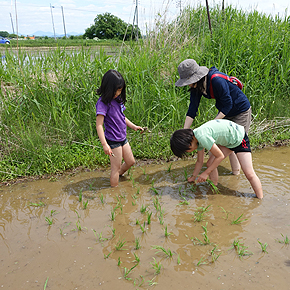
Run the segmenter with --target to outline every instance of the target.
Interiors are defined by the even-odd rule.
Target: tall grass
[[[168,23],[164,19],[158,18],[155,26],[140,43],[125,43],[114,57],[107,55],[104,50],[96,51],[81,47],[69,51],[64,48],[60,48],[43,53],[30,53],[20,49],[17,54],[7,49],[0,65],[1,92],[0,141],[1,148],[0,167],[0,180],[8,180],[19,176],[53,174],[79,166],[94,167],[107,164],[110,160],[104,155],[95,130],[95,104],[98,98],[95,93],[103,75],[107,70],[113,68],[119,70],[126,80],[128,100],[125,113],[128,118],[139,125],[148,127],[150,131],[141,135],[128,129],[128,136],[136,158],[168,158],[172,154],[169,147],[169,138],[173,130],[182,127],[189,102],[189,94],[186,88],[175,88],[174,83],[178,78],[177,65],[186,58],[194,58],[200,65],[213,66],[229,74],[238,76],[245,84],[244,90],[252,105],[254,119],[256,123],[274,120],[277,117],[289,117],[290,53],[288,48],[290,43],[289,18],[273,18],[257,12],[245,12],[229,6],[223,11],[218,7],[211,9],[212,35],[208,29],[206,9],[200,5],[193,8],[187,7],[175,21]],[[213,101],[203,100],[194,127],[214,117],[216,112]],[[254,139],[263,142],[276,130],[271,127],[271,132],[264,130]],[[282,138],[279,132],[283,132],[283,138],[289,138],[289,134],[284,129],[279,118],[279,129],[274,138]]]

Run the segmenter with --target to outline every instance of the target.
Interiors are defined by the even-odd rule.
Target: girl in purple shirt
[[[136,131],[139,130],[143,131],[143,128],[134,124],[126,118],[124,114],[126,98],[126,87],[125,82],[121,74],[117,71],[111,69],[105,73],[102,79],[101,85],[97,92],[100,97],[97,102],[96,107],[96,126],[97,132],[105,153],[110,156],[111,169],[110,182],[112,187],[118,186],[119,176],[124,174],[130,167],[134,165],[135,161],[131,148],[126,137],[126,128],[127,126]],[[122,158],[124,159],[124,163],[122,165]],[[104,132],[103,124],[105,128]]]

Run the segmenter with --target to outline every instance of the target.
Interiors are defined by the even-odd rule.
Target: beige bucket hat
[[[186,59],[180,63],[178,67],[178,71],[180,78],[174,85],[180,87],[184,86],[198,82],[201,79],[208,74],[209,70],[207,67],[203,66],[199,66],[194,59]]]

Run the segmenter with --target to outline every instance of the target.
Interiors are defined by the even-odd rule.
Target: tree
[[[100,39],[118,39],[123,40],[124,38],[125,32],[126,34],[125,40],[127,40],[131,38],[132,25],[129,25],[128,30],[127,29],[128,24],[127,25],[124,21],[117,17],[109,13],[105,13],[103,14],[98,14],[94,20],[94,24],[85,30],[85,32],[83,36],[85,38],[94,39],[92,38],[97,37]],[[137,37],[135,36],[137,35],[133,34],[133,38]],[[141,35],[140,32],[138,29],[138,34]]]
[[[5,38],[9,36],[9,33],[6,31],[0,31],[0,36],[5,37]]]

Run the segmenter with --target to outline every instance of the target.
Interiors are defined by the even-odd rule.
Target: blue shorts
[[[121,146],[123,147],[126,143],[128,143],[127,137],[125,140],[121,141],[114,141],[106,139],[107,142],[111,149],[114,149]]]
[[[246,133],[245,133],[244,137],[240,145],[234,148],[228,148],[231,150],[235,152],[235,153],[244,152],[251,152],[250,144],[249,139]]]

